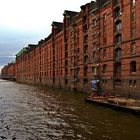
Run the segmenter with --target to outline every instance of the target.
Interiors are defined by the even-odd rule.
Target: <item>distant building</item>
[[[8,63],[8,65],[4,66],[1,71],[1,77],[2,79],[15,80],[16,70],[15,64],[13,61],[12,63]]]
[[[50,35],[43,40],[39,41],[37,45],[30,45],[19,52],[16,57],[16,77],[17,81],[22,82],[33,84],[42,84],[57,87],[67,88],[72,90],[76,90],[85,92],[89,92],[91,90],[90,86],[90,82],[92,79],[96,79],[100,80],[101,88],[108,92],[120,94],[126,96],[130,95],[135,96],[140,96],[140,35],[140,1],[136,0],[97,0],[96,2],[92,1],[91,2],[81,6],[81,11],[79,12],[65,10],[63,14],[63,23],[57,22],[52,22],[52,31]]]

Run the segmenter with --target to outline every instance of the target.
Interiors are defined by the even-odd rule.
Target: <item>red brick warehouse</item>
[[[96,2],[92,1],[91,2],[81,6],[80,12],[71,11],[65,10],[63,14],[63,23],[59,22],[52,22],[52,31],[50,35],[43,40],[39,41],[37,45],[30,45],[19,52],[16,57],[16,81],[32,84],[41,84],[56,87],[60,87],[69,89],[73,90],[75,89],[79,91],[86,91],[90,92],[90,82],[92,78],[98,78],[100,81],[102,89],[111,93],[118,93],[125,96],[131,95],[132,96],[140,96],[140,49],[140,0],[97,0]]]

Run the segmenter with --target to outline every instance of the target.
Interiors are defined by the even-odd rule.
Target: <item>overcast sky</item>
[[[38,41],[45,38],[46,37],[51,33],[51,25],[52,21],[58,21],[62,22],[63,20],[63,14],[64,10],[68,10],[80,12],[80,6],[85,4],[89,2],[91,2],[91,0],[0,0],[0,70],[3,65],[4,65],[14,60],[15,55],[21,48],[25,47],[29,44],[37,44]]]

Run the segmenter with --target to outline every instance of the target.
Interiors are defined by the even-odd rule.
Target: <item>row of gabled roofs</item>
[[[94,1],[89,2],[91,3],[86,3],[86,4],[81,6],[81,9],[83,9],[88,5],[90,6],[89,9],[90,7],[90,11],[94,10],[98,8],[98,6],[103,6],[107,4],[113,0],[96,0],[96,2]],[[50,35],[43,40],[40,40],[37,45],[31,44],[28,45],[28,47],[25,47],[20,50],[16,55],[16,57],[17,57],[24,53],[34,49],[44,42],[45,42],[51,39],[52,35],[52,32]],[[80,10],[80,12],[65,10],[63,14],[64,16],[69,17],[71,22],[75,19],[73,18],[77,19],[82,17],[81,16],[82,12]],[[52,25],[52,26],[57,28],[57,34],[61,32],[63,29],[63,24],[64,23],[60,22],[53,21],[51,25]]]

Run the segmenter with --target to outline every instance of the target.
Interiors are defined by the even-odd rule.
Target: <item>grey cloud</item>
[[[0,57],[0,65],[5,65],[9,63],[10,63],[16,59],[12,56],[6,56],[4,57]]]

